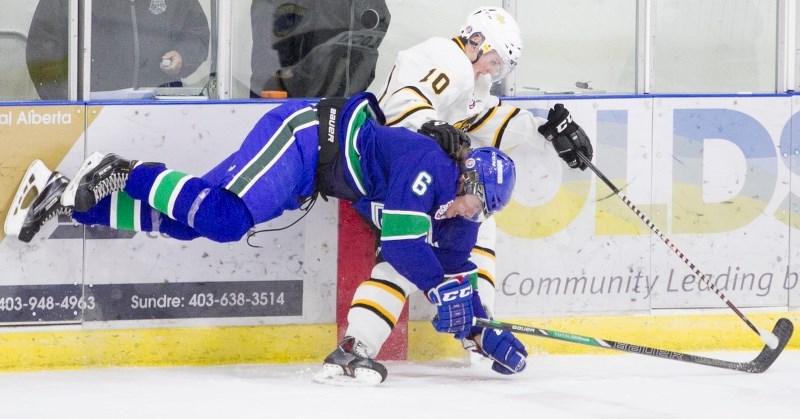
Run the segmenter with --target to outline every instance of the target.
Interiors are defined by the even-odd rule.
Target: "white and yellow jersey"
[[[501,105],[498,98],[490,94],[491,76],[481,76],[476,80],[472,65],[464,51],[464,46],[460,39],[431,38],[398,54],[395,64],[384,86],[378,96],[381,108],[385,114],[388,126],[399,126],[417,130],[428,120],[443,120],[469,133],[474,146],[492,146],[505,149],[525,142],[538,148],[544,147],[544,138],[535,130],[543,120],[537,121],[530,112],[514,107]]]

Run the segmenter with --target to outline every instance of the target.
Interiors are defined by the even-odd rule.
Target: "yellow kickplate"
[[[113,330],[87,330],[10,333],[0,334],[0,371],[27,371],[49,369],[69,369],[120,366],[153,366],[208,365],[244,363],[278,363],[321,362],[336,346],[336,325],[290,325],[285,326],[227,327],[177,328]]]
[[[630,316],[618,317],[585,317],[542,319],[521,319],[497,318],[501,321],[600,339],[604,339],[661,349],[683,352],[730,351],[761,350],[765,343],[739,317],[732,313],[726,314]],[[409,359],[417,361],[463,357],[463,351],[461,343],[450,337],[435,332],[429,322],[410,322],[409,327]],[[518,338],[525,344],[531,354],[620,354],[621,352],[527,335],[516,334]],[[780,313],[756,313],[747,315],[748,319],[761,329],[771,331],[779,318],[784,317],[800,325],[800,312],[784,312]],[[800,349],[800,338],[794,335],[787,346],[787,350]]]

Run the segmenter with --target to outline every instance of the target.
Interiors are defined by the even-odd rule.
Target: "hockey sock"
[[[88,225],[103,225],[119,230],[146,232],[159,232],[176,239],[183,240],[191,240],[201,236],[195,230],[177,221],[168,218],[145,203],[134,199],[124,192],[113,193],[102,200],[85,212],[73,212],[72,218],[77,222]]]
[[[253,225],[252,218],[243,201],[237,196],[222,188],[217,187],[203,179],[180,172],[170,170],[161,165],[140,164],[132,171],[126,183],[125,191],[135,199],[142,200],[168,217],[193,229],[200,235],[219,242],[238,241]]]
[[[407,299],[407,295],[417,287],[404,278],[387,262],[381,261],[373,267],[370,279],[364,281],[357,287],[347,316],[348,326],[345,334],[356,338],[372,351],[373,355],[378,353],[397,323]]]
[[[72,218],[79,223],[89,225],[104,225],[118,230],[137,231],[152,231],[152,221],[147,217],[143,217],[140,202],[134,200],[127,194],[123,192],[115,192],[110,195],[102,199],[95,205],[84,212],[73,211]]]

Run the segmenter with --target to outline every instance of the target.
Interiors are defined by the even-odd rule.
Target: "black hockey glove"
[[[557,103],[548,113],[547,122],[538,128],[539,133],[543,135],[547,140],[552,142],[555,149],[563,160],[572,168],[578,168],[581,170],[585,170],[587,166],[578,157],[576,152],[578,151],[585,155],[590,161],[593,156],[593,148],[588,137],[580,126],[574,122],[569,112],[563,104]]]
[[[440,146],[454,161],[457,157],[459,149],[463,147],[469,148],[472,144],[467,134],[447,123],[443,121],[437,121],[435,120],[424,123],[418,132],[435,140]]]

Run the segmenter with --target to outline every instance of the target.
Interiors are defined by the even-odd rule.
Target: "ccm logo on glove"
[[[557,103],[548,113],[547,122],[537,128],[539,133],[552,143],[560,158],[564,160],[570,168],[578,168],[584,171],[588,166],[579,158],[578,153],[582,154],[590,160],[593,158],[593,149],[590,140],[583,130],[578,124],[574,122],[572,116],[563,104]]]
[[[566,118],[558,124],[557,128],[557,132],[560,133],[564,131],[566,129],[569,124],[573,122],[572,116],[568,114]]]
[[[441,296],[442,302],[449,302],[454,301],[458,299],[465,299],[471,295],[472,291],[471,287],[469,288],[463,288],[458,290],[445,292]]]
[[[472,326],[473,318],[473,307],[472,302],[473,290],[469,281],[465,278],[461,277],[447,280],[436,287],[429,290],[426,294],[430,302],[437,306],[437,314],[432,321],[435,330],[441,333],[453,333],[458,340],[466,338]]]

